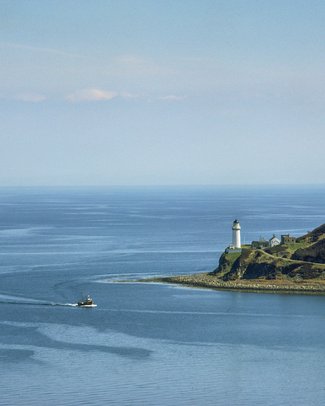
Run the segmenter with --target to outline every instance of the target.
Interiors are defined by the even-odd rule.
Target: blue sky
[[[52,0],[0,0],[0,185],[116,185],[225,184],[324,183],[325,115],[325,2],[313,0],[270,1],[253,0],[158,0]]]

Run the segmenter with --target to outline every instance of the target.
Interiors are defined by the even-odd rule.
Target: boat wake
[[[8,301],[0,300],[0,305],[3,304],[17,305],[32,306],[47,306],[66,307],[78,307],[78,304],[76,303],[62,303],[42,302],[36,302],[12,301]]]
[[[63,303],[51,302],[40,300],[30,298],[20,297],[8,295],[0,294],[0,305],[3,304],[30,306],[50,306],[71,307],[78,307],[78,303]]]
[[[69,307],[78,307],[78,304],[76,303],[52,303],[49,305],[54,306]]]

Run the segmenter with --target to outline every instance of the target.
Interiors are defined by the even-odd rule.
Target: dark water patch
[[[96,345],[80,344],[73,343],[73,344],[68,343],[64,343],[53,340],[55,344],[55,348],[67,350],[83,351],[85,352],[94,351],[104,353],[112,354],[136,360],[147,359],[152,353],[152,351],[146,349],[133,347],[113,346]]]
[[[45,335],[38,331],[38,327],[34,326],[21,326],[6,324],[1,324],[1,330],[0,343],[14,345],[35,345],[40,348],[45,348],[59,350],[67,350],[87,352],[94,351],[104,353],[113,354],[133,359],[143,359],[147,358],[151,355],[152,351],[142,348],[127,346],[114,346],[78,343],[74,342],[72,343],[53,339],[46,335]],[[81,330],[81,339],[85,337]]]
[[[29,360],[34,355],[34,351],[30,350],[20,349],[0,349],[0,363],[3,362],[14,362],[12,363],[19,362],[23,362]]]

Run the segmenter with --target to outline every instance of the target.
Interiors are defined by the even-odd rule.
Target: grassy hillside
[[[253,249],[247,246],[243,248],[242,253],[225,253],[220,257],[219,266],[213,273],[224,281],[262,279],[270,280],[281,279],[296,281],[311,279],[325,279],[325,225],[322,225],[311,232],[297,239],[297,242],[289,245],[281,245],[263,250],[261,249]]]

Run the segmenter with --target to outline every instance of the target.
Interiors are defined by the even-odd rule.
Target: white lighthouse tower
[[[232,231],[232,247],[235,249],[241,249],[241,238],[240,233],[241,227],[239,222],[237,219],[233,222]]]

